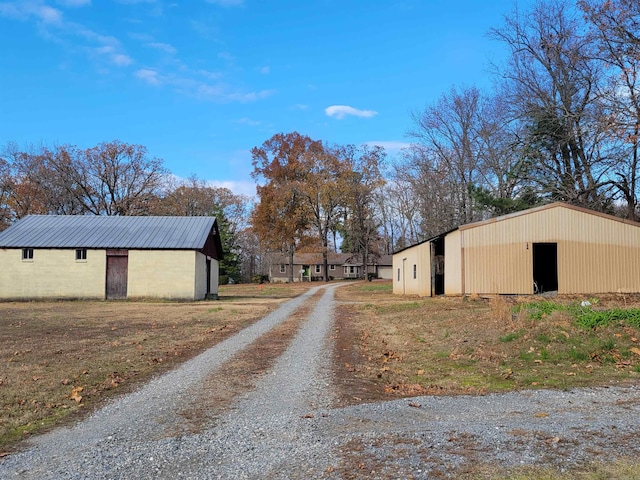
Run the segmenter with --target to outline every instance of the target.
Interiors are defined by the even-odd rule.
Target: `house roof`
[[[362,265],[362,260],[359,255],[348,253],[332,253],[328,253],[328,264],[339,265],[354,265],[352,266]],[[323,262],[322,253],[298,253],[294,255],[294,265],[321,265]],[[381,266],[388,265],[388,266],[392,265],[392,255],[382,255],[376,258],[371,256],[368,264]],[[285,264],[289,263],[289,256],[282,256],[277,259],[277,263]]]
[[[216,218],[212,217],[142,216],[103,216],[81,215],[31,215],[20,220],[0,234],[0,248],[58,248],[143,249],[204,249],[210,234],[218,237]]]

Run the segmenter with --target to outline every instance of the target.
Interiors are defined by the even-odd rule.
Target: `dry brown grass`
[[[529,311],[517,307],[540,298],[479,297],[457,298],[419,298],[392,295],[390,282],[360,283],[338,289],[335,294],[341,303],[337,311],[337,334],[335,368],[340,404],[353,404],[389,398],[427,394],[470,394],[532,388],[565,388],[637,381],[640,370],[640,355],[630,353],[630,349],[640,348],[640,329],[621,325],[589,330],[576,327],[573,318],[565,311],[555,311],[538,320],[532,318]],[[473,460],[452,472],[448,467],[433,467],[429,474],[435,478],[450,478],[494,480],[503,479],[538,480],[602,480],[611,478],[630,479],[640,478],[640,466],[635,459],[598,462],[578,467],[565,467],[564,473],[554,468],[535,466],[510,470],[483,463],[482,453],[470,448],[468,453]],[[384,464],[356,442],[344,456],[338,471],[346,478],[369,478],[374,470],[380,479]],[[598,297],[598,308],[635,307],[640,305],[640,296],[607,295]],[[396,455],[403,455],[403,441],[386,436]],[[389,472],[388,478],[412,478],[407,471]],[[585,299],[575,296],[558,299],[564,304]]]
[[[567,312],[557,311],[535,321],[526,311],[512,308],[532,299],[520,298],[446,298],[424,299],[391,295],[390,282],[359,282],[337,289],[336,358],[336,382],[343,403],[356,403],[401,395],[473,393],[528,388],[558,388],[638,380],[640,355],[629,354],[631,348],[639,347],[640,330],[629,327],[613,326],[592,331],[576,328]],[[99,405],[105,399],[196,354],[263,316],[282,301],[318,284],[272,285],[224,285],[220,290],[221,300],[194,303],[62,302],[0,303],[0,447],[9,448],[24,436]],[[303,311],[251,346],[224,369],[228,376],[213,376],[209,382],[226,382],[225,398],[213,398],[218,408],[252,386],[252,379],[282,352],[302,319]],[[563,478],[540,470],[499,473],[489,469],[486,477],[480,465],[465,478]],[[211,411],[185,407],[186,428],[196,430],[211,419]],[[614,295],[599,298],[599,306],[639,306],[640,297]],[[625,464],[592,467],[587,473],[615,470],[625,479]],[[580,298],[563,298],[567,303]],[[606,477],[583,476],[587,479]]]
[[[59,423],[73,414],[89,410],[112,395],[127,391],[130,387],[183,361],[237,332],[275,308],[282,301],[295,296],[309,288],[309,284],[297,285],[231,285],[220,288],[220,300],[187,303],[167,302],[160,303],[146,302],[0,302],[0,440],[0,452],[29,434]]]
[[[636,458],[624,458],[609,462],[596,462],[580,467],[566,469],[562,472],[557,469],[540,467],[526,467],[508,470],[496,469],[495,465],[483,465],[480,473],[475,473],[469,476],[461,477],[476,480],[591,480],[635,480],[639,478],[640,472],[640,464]]]
[[[337,290],[337,299],[344,301],[339,310],[338,329],[349,329],[355,340],[350,350],[342,343],[338,353],[338,373],[345,387],[342,399],[346,404],[357,401],[349,391],[357,377],[361,390],[373,390],[378,393],[369,395],[372,399],[382,394],[408,396],[423,394],[469,394],[531,388],[562,388],[636,381],[640,370],[640,356],[631,352],[639,347],[640,329],[617,325],[590,331],[577,327],[569,313],[557,311],[538,320],[532,319],[527,311],[521,311],[515,306],[535,299],[502,297],[428,298],[393,296],[388,282],[385,290],[383,284],[356,284]],[[614,295],[599,298],[599,307],[604,308],[624,303],[627,307],[640,305],[638,297],[619,297]],[[576,301],[577,297],[559,299],[564,302]]]

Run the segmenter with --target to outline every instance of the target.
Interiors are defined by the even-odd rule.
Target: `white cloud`
[[[133,63],[133,59],[127,55],[119,53],[115,53],[115,54],[110,55],[110,59],[113,64],[117,66],[127,66]]]
[[[339,119],[342,119],[349,115],[354,116],[368,118],[377,115],[377,112],[372,110],[363,110],[357,109],[353,107],[344,105],[334,105],[326,108],[325,112],[327,116],[332,117]]]
[[[215,4],[222,7],[236,7],[243,6],[244,2],[244,0],[207,0],[208,3]]]
[[[151,35],[143,33],[131,32],[127,35],[131,38],[140,42],[147,43],[151,43],[155,41],[154,37]]]
[[[245,195],[248,197],[252,198],[256,196],[256,182],[249,180],[209,180],[203,179],[206,187],[227,188],[235,195]],[[190,180],[187,178],[171,173],[169,176],[170,182],[174,185],[189,184]],[[250,157],[250,153],[245,154]],[[248,161],[250,166],[250,158]],[[200,179],[200,175],[197,175]]]
[[[118,51],[119,42],[114,43],[107,37],[103,37],[103,42],[110,43],[101,47],[94,48],[94,51],[100,55],[105,57],[109,62],[117,66],[127,66],[133,63],[133,60],[129,56]]]
[[[254,92],[247,92],[231,91],[229,88],[222,84],[213,85],[209,84],[199,84],[195,91],[196,96],[202,99],[207,100],[225,101],[245,103],[251,102],[271,96],[274,92],[271,90],[265,90]]]
[[[235,58],[228,52],[219,52],[217,55],[218,58],[228,61],[233,61]]]
[[[64,6],[69,7],[79,7],[91,4],[91,0],[57,0],[57,3]]]
[[[51,25],[58,25],[62,23],[62,12],[55,8],[45,5],[38,1],[22,1],[18,2],[6,2],[0,3],[0,16],[8,17],[23,20],[27,20],[32,17],[44,24]]]
[[[202,69],[201,69],[197,71],[198,74],[208,79],[213,80],[218,80],[222,78],[223,74],[219,72],[213,72]]]
[[[369,146],[377,146],[382,147],[388,152],[397,152],[403,149],[410,148],[412,144],[407,142],[393,141],[369,141],[364,143]]]
[[[150,42],[152,43],[148,43],[145,45],[154,49],[162,51],[169,54],[175,54],[177,51],[177,49],[171,45],[166,43],[156,42]]]
[[[272,90],[263,90],[255,92],[249,92],[245,93],[241,92],[234,92],[226,94],[225,96],[227,100],[234,101],[243,102],[241,103],[251,102],[266,98],[272,96],[275,92]]]
[[[247,181],[223,180],[212,180],[207,182],[207,184],[216,187],[229,189],[233,194],[238,195],[245,195],[251,197],[256,196],[256,186],[255,182]]]
[[[60,10],[47,5],[41,0],[25,0],[20,2],[8,2],[0,3],[0,16],[33,21],[38,25],[39,33],[46,39],[68,47],[74,50],[80,50],[95,58],[103,58],[110,64],[121,67],[131,65],[134,60],[125,53],[119,40],[114,37],[97,33],[78,23],[67,21],[63,18],[63,14]],[[90,4],[89,0],[59,0],[59,2],[67,6],[78,6]],[[103,65],[99,65],[98,68],[104,70]]]
[[[194,73],[202,73],[187,70],[181,74],[169,73],[164,74],[153,68],[147,68],[137,69],[134,76],[148,84],[156,86],[161,85],[166,85],[174,88],[176,92],[205,101],[246,103],[256,101],[267,97],[275,93],[271,90],[266,90],[251,92],[245,92],[237,90],[223,83],[209,83],[193,76]]]
[[[135,77],[151,85],[158,85],[161,83],[161,79],[157,71],[150,69],[139,69],[134,73]]]
[[[62,13],[60,10],[44,5],[43,5],[36,8],[35,14],[43,23],[48,24],[59,25],[62,21]]]
[[[268,66],[264,66],[260,68],[259,71],[262,74],[269,74],[270,72],[270,67]]]
[[[223,90],[221,86],[217,85],[202,84],[197,87],[196,91],[196,95],[202,98],[215,98],[219,97],[223,94]]]
[[[202,21],[196,20],[191,20],[190,24],[192,29],[202,38],[206,40],[212,40],[217,38],[220,34],[219,28],[212,22],[206,20]]]
[[[247,117],[243,117],[237,120],[236,119],[236,123],[252,126],[257,126],[262,125],[260,121],[253,120]]]
[[[0,15],[6,17],[25,19],[26,15],[18,6],[17,4],[11,3],[0,3]]]

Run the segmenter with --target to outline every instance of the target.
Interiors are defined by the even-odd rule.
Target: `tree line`
[[[640,86],[637,82],[640,64],[640,3],[635,0],[542,0],[523,12],[516,7],[488,34],[508,50],[506,62],[491,66],[494,88],[485,92],[474,86],[451,87],[437,101],[411,114],[410,147],[387,166],[384,151],[330,146],[295,133],[276,135],[252,152],[256,179],[264,182],[257,187],[260,200],[252,220],[257,232],[271,247],[290,254],[312,242],[311,248],[323,252],[339,246],[328,241],[337,232],[342,241],[342,251],[366,256],[387,253],[469,223],[555,201],[559,201],[639,221]]]
[[[491,66],[495,87],[485,92],[474,86],[453,86],[435,102],[411,113],[410,146],[390,162],[383,148],[351,145],[332,145],[296,132],[276,134],[251,151],[258,196],[255,203],[226,189],[211,187],[196,177],[177,182],[159,159],[149,157],[144,147],[113,141],[84,150],[69,146],[24,149],[9,143],[0,159],[0,225],[4,226],[29,213],[120,215],[216,215],[224,226],[229,257],[224,271],[237,280],[267,273],[272,254],[293,256],[296,251],[322,252],[325,268],[329,251],[350,252],[366,264],[371,259],[468,223],[554,201],[561,201],[639,221],[640,87],[637,82],[640,55],[640,3],[635,0],[542,0],[524,12],[515,7],[489,35],[508,49],[507,61]]]
[[[242,248],[244,244],[250,245],[256,241],[251,235],[247,219],[251,204],[249,197],[233,194],[229,189],[211,186],[196,176],[179,180],[167,170],[162,159],[151,157],[144,146],[128,144],[115,140],[86,149],[79,149],[73,145],[20,147],[14,143],[6,144],[0,157],[0,231],[16,220],[31,214],[87,215],[174,215],[179,216],[209,215],[217,218],[225,256],[220,263],[220,274],[225,279],[240,280],[244,266],[255,264],[255,254],[252,248]]]
[[[634,220],[640,220],[638,172],[640,113],[640,93],[638,79],[640,56],[640,3],[635,0],[545,0],[537,3],[528,11],[513,10],[502,23],[488,34],[510,52],[505,63],[491,66],[496,87],[485,93],[474,87],[453,87],[433,104],[412,114],[411,146],[395,166],[393,180],[386,187],[395,199],[393,207],[402,220],[397,237],[401,243],[412,243],[463,224],[553,201],[561,201]]]
[[[255,233],[269,251],[287,253],[292,266],[295,251],[308,250],[322,253],[324,280],[328,281],[328,252],[339,250],[357,255],[365,265],[380,252],[380,239],[375,201],[376,192],[384,183],[381,171],[386,156],[383,148],[330,145],[295,132],[286,134],[276,134],[260,146],[252,149],[253,175],[258,182],[257,193],[259,200],[252,213],[252,223]],[[289,280],[293,282],[293,271],[289,268]]]

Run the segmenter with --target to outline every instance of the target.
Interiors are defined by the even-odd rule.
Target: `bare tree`
[[[580,19],[566,0],[549,0],[537,3],[530,12],[522,15],[516,10],[506,18],[502,28],[492,30],[492,36],[506,45],[510,51],[509,63],[500,73],[506,83],[504,93],[509,104],[513,106],[513,116],[528,127],[528,132],[522,140],[528,162],[529,178],[551,199],[564,201],[602,211],[608,208],[606,189],[610,182],[606,174],[607,168],[606,158],[603,154],[607,133],[602,121],[605,111],[600,100],[602,73],[599,63],[594,60],[593,39],[585,32]]]
[[[396,166],[395,182],[397,186],[396,191],[396,200],[399,214],[405,218],[405,224],[402,228],[403,239],[397,246],[402,247],[444,232],[461,224],[460,205],[460,196],[468,193],[467,185],[461,185],[455,173],[451,171],[447,162],[443,161],[440,156],[434,153],[432,149],[419,145],[415,145],[405,152],[404,162]]]
[[[5,148],[5,153],[10,162],[14,175],[14,186],[12,194],[12,203],[15,217],[20,218],[29,214],[76,214],[84,212],[84,207],[80,199],[82,189],[75,179],[77,150],[69,146],[57,146],[50,148],[43,146],[29,146],[22,150],[14,143],[10,143]]]
[[[228,220],[234,227],[234,231],[238,232],[246,228],[249,224],[248,220],[250,199],[245,195],[237,195],[227,188],[212,186],[206,181],[192,174],[187,180],[171,178],[166,182],[165,191],[161,199],[159,199],[152,212],[153,214],[168,215],[199,216],[216,215],[221,209]]]
[[[458,224],[467,223],[477,219],[470,191],[472,186],[478,183],[485,144],[481,141],[482,119],[482,107],[479,89],[471,87],[460,92],[454,88],[447,94],[441,96],[437,103],[428,107],[423,111],[412,115],[414,127],[409,133],[422,147],[419,153],[429,152],[428,156],[439,169],[445,168],[448,172],[449,194],[456,212],[454,222]]]
[[[12,198],[15,205],[15,214],[18,218],[31,213],[79,214],[90,213],[97,215],[141,215],[149,213],[153,204],[160,194],[166,172],[160,159],[149,158],[144,146],[124,144],[118,141],[112,141],[84,151],[67,145],[48,148],[43,146],[20,149],[13,143],[5,148],[13,168],[15,183]]]
[[[83,151],[81,162],[77,162],[77,176],[83,191],[82,199],[85,207],[88,211],[97,215],[149,215],[154,202],[161,193],[166,172],[161,159],[149,157],[144,146],[127,144],[114,140]]]
[[[604,126],[610,133],[610,152],[611,177],[620,197],[624,201],[626,208],[625,217],[634,220],[640,219],[638,209],[640,182],[640,86],[640,63],[640,3],[634,0],[603,1],[599,0],[581,0],[579,4],[585,13],[595,39],[597,59],[605,65],[608,81],[603,97],[608,114],[603,118]]]
[[[379,228],[381,224],[377,209],[376,198],[376,192],[385,184],[380,170],[384,163],[386,155],[383,148],[364,146],[360,148],[349,146],[342,149],[340,155],[347,166],[345,173],[346,184],[340,186],[346,189],[345,203],[343,208],[344,216],[342,251],[360,256],[363,266],[362,276],[366,276],[371,257],[378,257],[381,253],[378,248],[380,241]]]
[[[14,183],[11,171],[11,166],[8,161],[0,157],[0,231],[1,231],[8,227],[11,223],[13,215],[10,202],[14,185]]]

